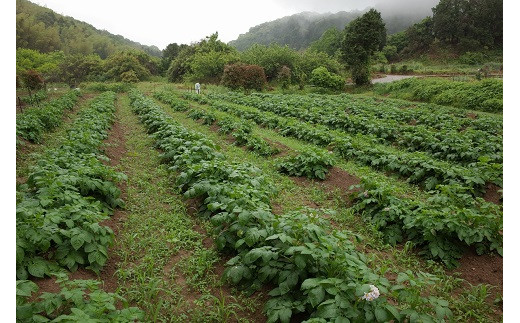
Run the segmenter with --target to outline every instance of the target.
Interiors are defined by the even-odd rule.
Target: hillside
[[[342,11],[335,13],[326,13],[304,12],[281,18],[252,27],[247,33],[239,35],[237,39],[228,43],[241,51],[245,50],[255,43],[266,45],[273,43],[285,45],[298,50],[308,47],[312,42],[318,40],[323,33],[328,29],[332,27],[342,30],[349,22],[363,14],[367,10],[361,11]],[[382,16],[386,24],[387,32],[391,34],[401,31],[414,24],[422,20],[424,16],[405,14],[392,13],[386,14],[382,11]]]
[[[97,54],[103,59],[115,52],[121,50],[133,49],[142,50],[153,56],[161,57],[161,50],[155,46],[147,46],[130,40],[120,35],[114,35],[105,30],[100,30],[89,24],[75,19],[71,17],[61,15],[49,9],[30,2],[25,0],[17,0],[16,7],[16,44],[17,48],[26,48],[38,50],[44,53],[60,50],[67,54],[80,54],[84,55],[93,54]]]

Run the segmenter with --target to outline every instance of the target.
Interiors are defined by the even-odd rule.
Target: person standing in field
[[[200,85],[197,81],[197,83],[195,83],[195,90],[197,94],[200,94]]]

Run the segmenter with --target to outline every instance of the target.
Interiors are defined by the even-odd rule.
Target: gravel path
[[[386,75],[385,77],[372,80],[372,84],[379,83],[386,83],[404,79],[414,77],[416,76],[410,75]]]

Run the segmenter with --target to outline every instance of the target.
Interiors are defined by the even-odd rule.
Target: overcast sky
[[[236,39],[239,34],[247,32],[249,28],[261,23],[304,11],[327,12],[347,11],[355,9],[364,9],[377,3],[400,9],[404,3],[408,10],[421,7],[429,14],[432,2],[436,3],[439,0],[277,0],[248,1],[242,0],[205,0],[177,1],[155,0],[139,1],[117,0],[32,0],[33,2],[51,9],[58,13],[66,15],[88,23],[99,29],[105,29],[110,32],[147,45],[156,45],[162,50],[170,43],[190,43],[202,39],[218,30],[220,40],[227,42]]]

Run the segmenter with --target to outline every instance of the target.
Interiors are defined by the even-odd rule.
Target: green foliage
[[[30,105],[37,104],[46,99],[47,99],[48,95],[48,91],[47,91],[44,89],[41,90],[31,95],[20,97],[21,101],[25,103]]]
[[[44,83],[45,83],[42,77],[37,71],[33,70],[28,70],[20,73],[20,78],[22,82],[24,88],[28,89],[29,93],[33,91],[42,89],[44,87]]]
[[[18,75],[28,70],[34,70],[43,75],[45,79],[52,77],[57,70],[60,63],[64,58],[64,53],[57,51],[45,54],[40,52],[36,50],[21,48],[17,48],[16,53],[16,71]]]
[[[285,66],[282,66],[278,72],[277,77],[277,81],[280,85],[282,89],[286,89],[288,88],[291,81],[291,69],[288,67],[284,65]]]
[[[202,203],[199,214],[210,219],[215,228],[217,249],[237,254],[228,261],[224,275],[228,281],[246,289],[250,294],[265,285],[275,286],[265,307],[270,322],[288,322],[296,313],[304,313],[307,317],[333,320],[347,318],[356,321],[384,321],[394,318],[398,320],[419,317],[431,320],[435,314],[438,319],[451,318],[448,304],[445,300],[424,298],[418,293],[413,294],[405,284],[392,290],[388,280],[375,274],[368,266],[364,255],[356,250],[351,240],[350,234],[333,230],[323,218],[322,212],[305,209],[282,215],[271,214],[269,202],[273,193],[272,186],[256,167],[243,163],[227,163],[221,154],[216,151],[216,146],[202,135],[188,130],[168,116],[155,104],[137,91],[131,91],[130,96],[133,109],[156,141],[156,146],[164,152],[164,161],[178,174],[177,185],[186,198],[198,198]],[[413,309],[399,311],[383,295],[373,301],[367,301],[361,298],[372,289],[370,284],[376,285],[382,294],[389,294],[394,299],[406,300],[418,305]],[[409,272],[400,282],[415,280],[413,286],[424,281]]]
[[[324,32],[318,40],[312,43],[309,48],[310,50],[325,53],[332,57],[336,55],[340,48],[340,44],[343,36],[340,30],[335,27],[331,27]]]
[[[413,25],[406,30],[407,45],[403,52],[410,54],[414,54],[420,52],[426,52],[430,47],[435,40],[433,28],[433,21],[431,17],[427,17],[420,22]]]
[[[136,79],[140,81],[146,80],[150,78],[151,74],[150,70],[145,67],[139,59],[140,56],[135,52],[120,52],[109,57],[105,62],[104,67],[106,71],[105,74],[107,78],[119,82],[124,81],[123,78],[131,78],[128,80],[134,80]]]
[[[368,193],[359,196],[356,203],[360,211],[366,212],[369,221],[386,234],[388,241],[394,243],[402,240],[404,236],[424,247],[424,256],[441,260],[448,266],[453,266],[460,255],[464,245],[475,246],[479,251],[494,250],[501,253],[502,212],[498,206],[476,197],[487,181],[501,181],[501,164],[491,162],[490,156],[482,157],[480,145],[494,140],[493,149],[501,150],[500,140],[479,131],[480,144],[474,148],[476,163],[471,162],[466,167],[438,161],[421,152],[404,152],[377,144],[375,137],[349,134],[363,128],[369,129],[379,136],[391,138],[392,134],[403,127],[384,130],[389,122],[382,122],[378,127],[366,121],[366,110],[358,104],[345,104],[345,99],[316,101],[292,100],[285,94],[283,98],[268,94],[258,94],[246,96],[237,93],[229,94],[211,94],[209,102],[213,107],[251,120],[260,125],[275,129],[281,134],[322,146],[332,146],[339,156],[349,160],[354,160],[377,169],[399,175],[413,183],[420,183],[432,194],[432,198],[426,203],[393,194],[393,189],[382,183],[371,182],[365,185],[374,189],[373,194],[379,194],[380,190],[385,190],[383,203]],[[428,137],[423,129],[412,135],[415,127],[409,126],[410,135],[405,135],[399,144],[421,145]],[[456,129],[447,142],[431,144],[433,149],[448,149],[463,135]],[[397,215],[403,214],[402,218],[393,217],[391,221],[381,217],[387,215],[389,200],[400,203]],[[364,114],[357,122],[359,127],[351,128],[353,120],[345,116],[344,110],[335,111],[334,103],[341,107],[349,106],[349,114]],[[459,147],[459,153],[463,156],[473,140],[469,138],[467,143]],[[240,104],[229,105],[215,100],[224,98]],[[430,231],[430,235],[426,235],[427,230],[442,226],[442,235],[436,231]],[[381,105],[375,104],[374,111],[381,113]],[[410,219],[417,219],[412,227],[408,226]],[[331,130],[339,127],[347,130],[343,132]],[[417,116],[424,115],[424,111],[416,111]],[[460,117],[469,120],[463,113]],[[434,117],[430,122],[439,122]],[[260,109],[243,106],[252,105]],[[301,120],[312,120],[312,124]],[[449,214],[444,213],[447,205]],[[311,108],[316,104],[320,109]],[[494,130],[501,131],[500,125]],[[453,122],[445,122],[446,127]],[[403,109],[396,108],[402,114]],[[292,116],[297,118],[288,118],[283,116]]]
[[[334,159],[329,151],[321,149],[316,149],[306,149],[301,151],[295,156],[285,158],[278,163],[278,170],[283,173],[293,176],[304,176],[311,179],[317,178],[323,180],[325,179],[328,169],[334,165]]]
[[[186,76],[187,80],[193,81],[211,83],[209,82],[217,83],[219,82],[224,71],[225,66],[236,62],[239,59],[235,53],[212,51],[206,52],[197,52],[192,58],[190,62],[190,68],[191,72]]]
[[[260,66],[264,69],[268,81],[275,80],[280,70],[283,66],[287,66],[290,70],[294,70],[297,63],[298,57],[298,53],[287,46],[282,46],[273,44],[269,46],[259,45],[254,45],[250,48],[242,53],[240,57],[240,60],[248,64],[252,64]]]
[[[339,75],[330,72],[324,67],[318,67],[312,71],[310,80],[309,80],[312,85],[328,89],[339,90],[343,90],[345,87],[345,80]]]
[[[413,78],[385,84],[379,84],[375,87],[375,91],[380,94],[389,94],[396,97],[405,97],[408,99],[414,100],[454,106],[459,108],[492,112],[502,112],[503,106],[503,81],[499,79],[487,79],[482,81],[470,82],[461,82],[439,79],[417,79]]]
[[[266,77],[263,68],[257,65],[248,65],[241,63],[235,63],[237,64],[227,65],[224,69],[224,71],[221,82],[223,85],[232,89],[254,89],[260,92],[264,87],[266,83]]]
[[[257,44],[268,46],[272,44],[287,45],[291,48],[300,51],[310,47],[322,51],[327,51],[328,55],[333,56],[341,38],[337,39],[336,31],[343,30],[348,23],[362,15],[365,11],[353,10],[355,11],[341,11],[334,13],[316,13],[304,12],[281,18],[252,27],[248,31],[229,43],[240,51],[245,51]],[[390,34],[399,32],[416,22],[427,14],[419,13],[414,10],[392,10],[383,10],[384,17],[388,32]]]
[[[66,274],[56,274],[57,278],[56,281],[60,287],[60,291],[55,293],[46,292],[41,295],[35,300],[33,300],[33,293],[38,290],[37,285],[31,281],[25,280],[17,280],[16,285],[16,313],[17,321],[48,322],[132,322],[140,321],[144,319],[144,312],[135,307],[128,307],[127,301],[122,297],[113,293],[107,293],[100,288],[101,282],[94,280],[77,280],[69,281]],[[116,303],[123,303],[121,309],[116,309]]]
[[[86,56],[82,55],[70,55],[64,57],[58,67],[57,76],[57,80],[65,83],[74,88],[83,81],[94,80],[99,79],[103,72],[103,62],[99,56],[95,55],[90,55]]]
[[[313,70],[321,66],[326,67],[330,72],[334,73],[339,74],[343,69],[341,65],[337,59],[322,52],[315,52],[311,50],[308,50],[301,53],[296,66],[296,71],[304,72],[307,76],[311,74]]]
[[[125,178],[124,174],[118,173],[101,161],[102,156],[99,148],[106,137],[108,129],[114,117],[114,102],[116,97],[114,92],[105,92],[92,102],[89,108],[82,111],[62,142],[60,147],[48,150],[41,156],[37,164],[31,168],[27,181],[20,189],[16,213],[17,275],[18,279],[26,279],[30,276],[41,277],[55,271],[58,265],[74,271],[81,265],[98,273],[108,258],[107,250],[113,239],[113,233],[111,228],[99,225],[115,207],[122,206],[121,193],[114,183]]]
[[[436,37],[442,42],[459,46],[468,50],[475,50],[487,48],[501,48],[503,40],[503,29],[502,25],[503,17],[503,2],[500,0],[481,0],[477,1],[451,0],[441,0],[436,7],[432,8],[433,14],[433,31]]]
[[[45,53],[51,53],[55,51],[61,51],[67,55],[82,55],[87,56],[93,54],[97,55],[104,59],[118,51],[133,49],[145,52],[156,57],[161,57],[161,51],[155,46],[145,46],[127,39],[119,35],[110,34],[109,32],[99,30],[88,24],[66,16],[61,15],[49,9],[25,0],[16,0],[16,47],[32,49]]]
[[[195,53],[195,46],[188,46],[181,49],[178,55],[172,60],[170,65],[166,73],[167,77],[170,82],[178,82],[183,80],[184,76],[191,72],[191,67],[190,63],[192,59],[192,57]]]
[[[386,41],[386,31],[384,22],[382,20],[381,15],[378,11],[371,9],[361,17],[357,18],[345,27],[344,36],[341,46],[341,54],[343,59],[346,63],[351,73],[353,81],[357,85],[362,85],[370,83],[369,76],[369,61],[374,52],[382,49]]]
[[[90,91],[103,92],[110,91],[118,93],[127,92],[132,88],[132,85],[128,83],[120,83],[114,82],[116,83],[100,82],[91,82],[87,83],[82,83],[80,88],[84,88],[86,90]]]
[[[34,143],[39,143],[44,132],[52,130],[61,124],[65,110],[71,110],[77,102],[80,92],[76,90],[73,90],[57,99],[50,101],[41,107],[34,107],[27,110],[22,113],[17,115],[16,126],[17,137],[18,136]]]

